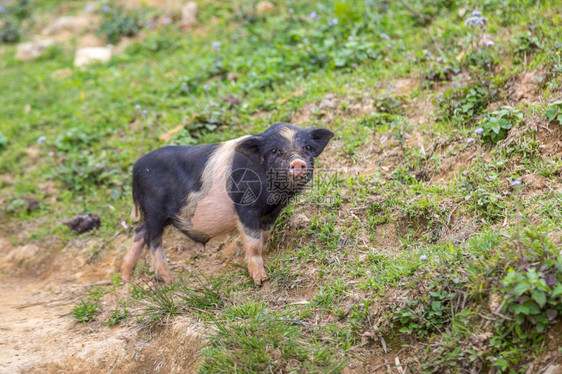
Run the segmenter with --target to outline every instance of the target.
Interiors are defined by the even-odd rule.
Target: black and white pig
[[[135,229],[136,233],[133,244],[125,258],[122,267],[123,279],[130,281],[143,246],[147,245],[152,255],[154,271],[168,284],[173,280],[163,251],[162,238],[165,227],[171,224],[195,241],[205,244],[212,237],[237,229],[241,234],[246,250],[249,274],[259,286],[266,277],[262,255],[263,248],[276,219],[292,197],[302,190],[313,174],[314,158],[319,156],[333,135],[330,130],[318,128],[303,129],[291,124],[278,122],[259,135],[249,135],[221,143],[195,146],[167,146],[148,153],[137,161],[133,169],[133,196],[135,212],[140,213],[142,224]]]

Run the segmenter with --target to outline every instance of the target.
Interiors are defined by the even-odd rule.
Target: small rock
[[[22,197],[21,200],[23,200],[26,204],[27,202],[27,212],[30,212],[38,208],[39,208],[40,204],[39,201],[33,198],[29,197]]]
[[[54,36],[58,36],[62,34],[70,34],[74,35],[79,34],[86,31],[90,29],[93,22],[92,16],[77,16],[73,17],[69,16],[64,16],[57,19],[41,32],[45,35]]]
[[[79,215],[74,217],[69,221],[64,224],[70,228],[70,229],[79,233],[82,233],[98,227],[101,222],[100,218],[96,215],[88,213],[84,215]]]
[[[76,51],[74,63],[75,67],[80,67],[85,66],[91,64],[95,62],[106,62],[111,59],[112,51],[111,47],[89,47],[87,48],[81,48]]]
[[[294,226],[298,228],[302,228],[307,227],[310,221],[310,219],[304,213],[300,213],[295,216],[294,215],[293,222]]]
[[[43,39],[45,40],[31,41],[33,42],[20,43],[17,48],[15,59],[21,61],[31,61],[36,59],[40,57],[46,50],[46,49],[54,44],[54,41],[49,39]]]
[[[187,28],[191,27],[195,25],[197,20],[196,18],[197,12],[197,3],[194,1],[190,1],[186,3],[181,7],[181,24],[182,28]]]
[[[562,374],[562,366],[554,364],[551,364],[542,371],[543,373],[544,374]]]
[[[259,14],[263,14],[268,13],[274,9],[274,4],[268,1],[260,1],[256,6],[256,13]]]

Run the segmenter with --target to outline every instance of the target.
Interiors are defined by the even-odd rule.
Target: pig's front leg
[[[266,274],[262,255],[263,247],[263,234],[259,231],[248,232],[248,230],[243,230],[242,233],[246,250],[249,272],[256,285],[261,285],[266,278]]]

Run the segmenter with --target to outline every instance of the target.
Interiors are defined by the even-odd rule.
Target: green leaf
[[[520,296],[530,289],[530,285],[527,283],[519,283],[514,287],[513,291],[516,296]]]
[[[562,284],[558,284],[553,290],[551,296],[553,298],[555,298],[561,295],[562,295]]]
[[[551,121],[557,116],[558,112],[559,111],[555,108],[550,108],[546,110],[545,114],[548,120]]]
[[[537,303],[541,308],[545,305],[546,301],[546,296],[544,293],[537,290],[534,290],[532,293],[532,297]]]
[[[498,358],[493,362],[492,366],[499,367],[503,368],[504,369],[508,368],[510,365],[508,361],[502,358]]]
[[[540,310],[536,303],[533,302],[529,300],[524,304],[528,305],[530,315],[535,315],[540,313]]]

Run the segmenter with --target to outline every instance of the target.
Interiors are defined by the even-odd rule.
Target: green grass
[[[324,126],[336,132],[332,145],[319,160],[319,169],[329,169],[324,180],[284,211],[275,228],[267,261],[269,280],[262,289],[254,287],[243,270],[205,277],[186,275],[169,287],[146,282],[133,288],[132,295],[116,305],[98,304],[99,299],[116,288],[93,289],[73,310],[73,316],[85,323],[107,317],[103,324],[136,323],[152,328],[184,314],[196,317],[211,331],[199,362],[200,372],[337,372],[350,363],[366,366],[368,354],[386,357],[379,341],[386,341],[390,362],[398,352],[410,352],[400,359],[416,372],[475,371],[524,372],[544,354],[547,329],[560,321],[560,231],[562,216],[560,138],[560,107],[561,72],[559,2],[467,2],[424,0],[409,2],[278,2],[267,16],[254,13],[255,1],[199,3],[198,25],[206,29],[182,33],[176,23],[154,30],[107,63],[72,69],[72,47],[59,43],[37,61],[24,63],[14,60],[15,45],[1,44],[0,89],[8,94],[0,96],[0,226],[13,245],[50,242],[53,253],[79,237],[60,224],[77,213],[89,212],[101,215],[102,227],[88,235],[105,244],[91,250],[108,256],[112,236],[129,220],[132,164],[143,154],[164,144],[202,144],[260,132],[273,122],[302,120],[301,126]],[[102,30],[111,40],[131,31],[126,16],[113,9]],[[30,1],[32,14],[46,20],[59,10],[59,3]],[[155,8],[143,7],[128,15],[143,22],[162,13]],[[485,29],[464,24],[476,7],[487,20]],[[166,143],[157,138],[183,123],[184,127]],[[526,83],[529,100],[518,100],[515,88]],[[35,24],[25,29],[21,23],[22,38],[31,39]],[[67,10],[77,14],[87,3],[77,1]],[[29,210],[28,197],[40,201],[38,206]],[[140,278],[151,274],[139,268]]]

